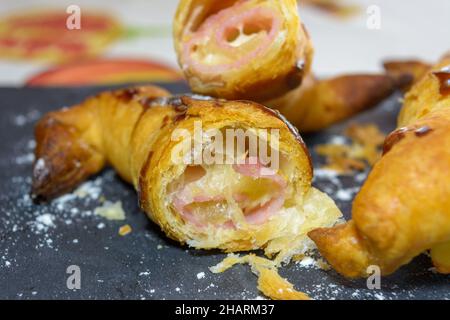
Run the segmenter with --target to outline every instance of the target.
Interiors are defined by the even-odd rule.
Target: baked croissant
[[[262,101],[279,96],[295,88],[301,83],[303,76],[309,72],[312,60],[313,50],[308,34],[299,17],[296,0],[224,0],[220,1],[210,0],[180,0],[173,26],[174,41],[179,63],[193,92],[228,99],[248,99],[256,101]]]
[[[254,102],[218,100],[199,96],[170,96],[168,92],[157,87],[147,86],[102,93],[76,106],[47,114],[36,125],[36,159],[33,172],[32,194],[35,198],[49,199],[67,191],[108,164],[112,166],[124,180],[132,184],[138,190],[140,206],[154,222],[158,224],[169,237],[197,248],[218,248],[228,251],[247,250],[265,248],[267,254],[291,253],[307,239],[306,233],[316,227],[333,225],[340,214],[333,201],[324,194],[311,187],[312,169],[308,152],[298,132],[279,114]],[[211,136],[215,132],[227,136],[240,130],[246,135],[240,144],[237,136],[232,136],[232,144],[225,149],[215,148],[218,135]],[[255,153],[250,142],[253,137],[258,142]],[[235,153],[240,162],[227,160]]]
[[[406,94],[405,101],[398,120],[398,129],[394,131],[386,138],[383,157],[375,165],[367,180],[353,202],[352,220],[344,224],[331,228],[321,228],[312,231],[308,234],[316,243],[321,253],[338,272],[349,277],[362,277],[367,275],[366,270],[369,265],[379,265],[383,274],[390,274],[403,265],[411,261],[414,257],[427,250],[431,250],[431,257],[438,272],[450,274],[450,87],[450,56],[446,56],[439,64],[434,67]]]
[[[310,38],[299,16],[296,0],[229,0],[225,1],[203,0],[181,0],[174,21],[174,41],[179,63],[193,92],[228,99],[250,99],[279,110],[302,132],[317,131],[373,106],[391,94],[396,87],[396,83],[390,76],[365,74],[339,76],[331,79],[319,80],[315,79],[311,72],[313,49]]]
[[[394,92],[397,86],[395,79],[387,75],[367,74],[354,74],[352,75],[344,75],[326,79],[316,79],[311,75],[307,75],[304,80],[302,85],[296,89],[291,91],[279,98],[265,102],[264,104],[270,107],[277,109],[294,125],[302,132],[314,132],[319,131],[376,105]]]

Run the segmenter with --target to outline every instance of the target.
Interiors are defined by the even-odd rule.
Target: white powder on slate
[[[311,257],[306,257],[302,259],[299,263],[300,266],[305,267],[310,267],[315,265],[318,263]]]
[[[384,293],[378,293],[374,294],[375,298],[379,300],[384,300],[386,299],[383,294]]]
[[[197,277],[197,279],[201,279],[205,278],[205,272],[200,272],[196,275]]]
[[[355,175],[355,181],[360,183],[364,181],[367,177],[368,176],[368,172],[362,172]]]
[[[49,228],[54,228],[55,226],[54,222],[55,218],[55,216],[51,214],[47,213],[45,213],[36,217],[34,224],[32,224],[35,228],[35,230],[39,233],[43,232],[47,232]]]
[[[344,201],[351,201],[356,193],[358,192],[360,188],[358,187],[353,187],[355,188],[340,189],[335,193],[335,197],[337,200]]]
[[[347,142],[347,138],[343,136],[339,135],[334,135],[336,136],[332,136],[327,143],[327,144],[338,145],[345,145]]]
[[[327,180],[337,187],[341,187],[342,183],[339,179],[339,174],[337,171],[328,169],[319,168],[314,170],[314,180]]]
[[[23,165],[28,164],[34,163],[33,162],[35,158],[34,153],[31,152],[24,155],[19,156],[15,158],[15,163],[19,165]]]
[[[27,124],[34,122],[40,118],[41,116],[41,112],[37,110],[31,110],[27,112],[28,113],[15,115],[12,120],[13,124],[21,127]]]

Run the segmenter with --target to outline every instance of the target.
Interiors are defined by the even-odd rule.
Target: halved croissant
[[[303,76],[309,72],[312,60],[313,50],[309,37],[299,18],[296,0],[244,0],[181,0],[176,13],[173,31],[176,51],[180,65],[193,91],[199,93],[227,99],[247,99],[262,101],[279,96],[301,84]]]
[[[424,251],[431,249],[431,255],[438,272],[450,273],[450,103],[450,57],[447,56],[427,73],[407,94],[398,122],[399,128],[391,133],[385,141],[385,153],[381,160],[376,164],[353,204],[352,219],[348,223],[331,228],[320,228],[309,233],[321,252],[332,266],[343,275],[350,277],[362,277],[367,275],[366,270],[369,265],[379,265],[383,274],[390,274]]]
[[[140,206],[163,230],[169,237],[197,248],[218,248],[228,251],[247,250],[265,248],[267,254],[279,253],[292,254],[306,239],[306,233],[315,227],[332,225],[341,214],[332,200],[311,186],[312,170],[309,154],[297,131],[277,113],[261,105],[251,102],[218,100],[197,96],[170,96],[164,89],[148,86],[102,93],[76,106],[47,114],[36,126],[36,161],[34,166],[32,192],[35,198],[50,198],[69,190],[88,177],[102,169],[105,164],[110,164],[123,179],[133,184],[139,195]],[[211,151],[212,141],[207,139],[212,129],[222,132],[241,130],[259,140],[258,148],[267,147],[270,155],[279,154],[278,168],[269,166],[259,155],[251,159],[251,150],[245,149],[250,142],[244,142],[243,163],[184,161],[191,156],[197,161],[199,152]],[[189,136],[200,142],[198,149]],[[196,130],[197,124],[201,124],[200,137]],[[213,150],[212,154],[217,155],[220,150]]]
[[[390,76],[365,74],[346,75],[324,80],[316,80],[310,70],[313,57],[313,48],[307,32],[299,16],[296,0],[251,0],[247,1],[231,0],[224,1],[202,0],[182,0],[179,4],[174,23],[174,40],[179,63],[193,92],[229,99],[248,99],[259,102],[279,110],[301,131],[317,131],[373,106],[388,96],[395,90],[396,84]]]

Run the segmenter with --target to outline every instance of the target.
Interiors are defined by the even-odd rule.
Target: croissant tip
[[[41,204],[42,204],[48,201],[48,198],[43,195],[44,194],[39,194],[39,193],[33,190],[33,187],[31,191],[29,194],[30,198],[31,198],[33,203],[38,205]]]
[[[312,230],[307,233],[308,237],[316,243],[316,244],[321,241],[326,233],[327,229],[330,229],[328,228],[317,228]]]

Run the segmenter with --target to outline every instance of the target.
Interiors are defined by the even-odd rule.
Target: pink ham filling
[[[208,17],[197,31],[193,35],[191,39],[184,44],[183,49],[183,56],[186,63],[195,70],[201,73],[220,73],[234,68],[238,68],[248,63],[258,55],[266,50],[273,42],[278,33],[281,26],[281,19],[275,15],[273,11],[267,8],[263,8],[241,9],[245,5],[245,1],[238,1],[235,5]],[[236,26],[242,26],[245,34],[245,28],[256,30],[264,30],[267,34],[263,40],[250,52],[244,55],[239,59],[235,59],[232,63],[209,65],[203,63],[192,57],[192,54],[196,47],[201,46],[211,41],[215,41],[221,52],[228,51],[232,52],[238,49],[230,44],[230,38],[233,38],[233,33],[238,31]]]
[[[260,225],[264,223],[281,209],[285,200],[285,193],[287,185],[286,181],[274,171],[262,165],[255,159],[252,160],[248,159],[245,164],[233,165],[233,169],[237,172],[245,176],[255,178],[253,179],[263,178],[271,180],[276,183],[279,188],[275,191],[275,195],[267,202],[254,208],[244,210],[244,214],[246,222],[253,225]],[[224,196],[219,196],[199,195],[194,197],[190,197],[189,185],[185,187],[175,194],[173,201],[174,207],[177,211],[185,220],[199,228],[203,228],[208,225],[208,221],[202,221],[201,217],[196,216],[188,206],[192,204],[199,204],[209,202],[218,202],[226,200]],[[242,203],[247,199],[247,195],[237,193],[232,196],[237,203]],[[220,225],[215,226],[230,229],[235,227],[234,223],[230,220]]]

